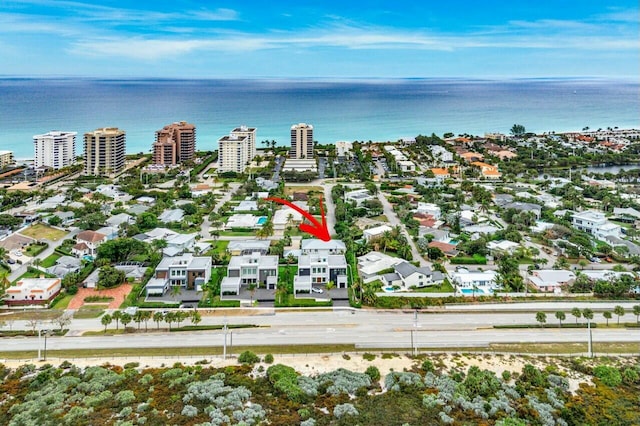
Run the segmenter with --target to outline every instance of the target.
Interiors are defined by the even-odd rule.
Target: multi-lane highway
[[[410,347],[412,330],[419,347],[458,347],[487,345],[491,343],[587,342],[587,329],[493,329],[491,325],[535,323],[534,315],[530,312],[503,312],[433,313],[354,311],[348,310],[316,312],[275,312],[266,310],[256,314],[227,316],[219,315],[203,317],[202,324],[255,324],[260,328],[233,329],[233,345],[289,345],[312,344],[356,344],[359,348]],[[144,347],[175,347],[222,346],[224,334],[220,331],[186,332],[177,333],[155,332],[155,323],[149,323],[149,332],[126,335],[79,337],[79,331],[88,329],[101,330],[100,320],[75,320],[70,327],[72,331],[65,337],[49,337],[48,349]],[[598,328],[593,330],[593,342],[638,342],[640,351],[640,334],[637,329],[611,329]],[[35,350],[39,347],[37,338],[2,339],[0,350]],[[568,313],[565,322],[575,322],[575,318]],[[548,323],[558,322],[552,315],[548,315]],[[636,319],[628,314],[622,320],[632,321]],[[596,322],[603,322],[600,315],[596,314]]]

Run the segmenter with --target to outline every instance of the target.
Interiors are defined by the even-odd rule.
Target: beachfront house
[[[233,256],[230,261],[227,270],[227,276],[222,279],[221,286],[221,295],[232,293],[238,295],[242,285],[256,284],[260,288],[275,290],[278,278],[278,256],[263,255],[259,252],[253,252],[249,254],[238,256]]]
[[[456,268],[458,269],[454,272],[449,273],[450,282],[455,286],[457,291],[465,295],[480,294],[491,294],[497,287],[496,279],[498,274],[494,270],[480,271],[470,271],[465,268]]]

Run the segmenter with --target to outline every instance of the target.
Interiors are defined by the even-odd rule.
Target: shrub
[[[128,362],[130,363],[126,363],[124,366],[125,369],[131,369],[139,367],[139,362]]]
[[[610,387],[615,387],[621,384],[622,380],[622,376],[619,371],[619,370],[613,367],[605,365],[601,365],[594,368],[593,372],[596,377],[601,380],[602,383]]]
[[[370,353],[367,353],[363,354],[363,359],[367,361],[373,361],[376,357],[376,355]]]
[[[372,382],[374,382],[379,381],[381,377],[380,372],[378,368],[374,366],[370,366],[366,369],[365,374],[369,376]]]
[[[502,372],[502,378],[504,381],[508,381],[511,380],[511,372],[507,370],[506,370]]]
[[[238,356],[238,361],[243,364],[254,364],[260,362],[260,358],[254,353],[250,351],[247,350],[240,354],[239,358]]]
[[[350,355],[346,354],[344,354],[343,353],[342,358],[346,360],[350,360],[351,359]]]
[[[359,413],[353,405],[354,404],[346,403],[344,404],[339,404],[335,406],[334,411],[333,413],[335,417],[339,419],[345,416],[350,415],[356,416],[360,414]]]
[[[264,362],[267,364],[272,364],[274,362],[274,358],[272,354],[266,354],[264,358]]]
[[[181,414],[184,416],[189,417],[194,417],[198,414],[198,410],[197,407],[190,405],[185,405],[182,410]]]
[[[429,360],[424,360],[421,366],[422,371],[423,371],[426,373],[435,371],[435,368],[433,363]]]

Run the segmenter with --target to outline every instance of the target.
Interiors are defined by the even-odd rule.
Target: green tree
[[[590,321],[594,318],[594,314],[593,310],[589,309],[590,308],[586,308],[582,310],[582,315],[586,320]]]
[[[119,270],[111,266],[107,265],[102,267],[99,272],[98,277],[98,286],[102,288],[112,288],[117,286],[121,284],[125,281],[125,275],[124,271]]]
[[[159,329],[160,321],[161,323],[164,319],[164,314],[163,316],[162,312],[157,311],[153,313],[153,321],[156,322],[157,326],[157,329]]]
[[[148,331],[148,321],[151,320],[152,316],[152,312],[147,310],[143,311],[142,312],[142,318],[145,323],[145,332]]]
[[[566,315],[564,311],[559,311],[555,312],[555,316],[559,321],[559,325],[561,329],[562,326],[562,320],[563,322],[566,318]]]
[[[144,319],[144,315],[143,311],[138,309],[134,314],[133,317],[133,322],[134,320],[137,324],[137,329],[140,330],[140,327],[141,323]]]
[[[104,332],[106,333],[108,325],[110,325],[111,324],[113,320],[111,316],[112,315],[106,314],[102,316],[101,320],[101,324],[105,326]]]
[[[196,310],[192,311],[190,316],[190,320],[193,325],[197,325],[201,322],[202,318],[200,313]]]
[[[504,256],[498,260],[498,275],[496,279],[497,284],[503,287],[507,291],[522,291],[524,288],[524,284],[522,276],[520,274],[518,261],[514,258],[510,256]]]
[[[115,321],[116,325],[116,330],[118,330],[119,326],[119,321],[121,320],[123,313],[122,311],[117,310],[112,313],[112,319]]]
[[[121,321],[126,333],[126,327],[132,320],[132,316],[129,314],[125,312],[123,312],[120,321]]]
[[[158,219],[156,215],[150,212],[144,212],[137,217],[136,224],[142,231],[147,231],[152,229],[158,226]]]
[[[97,253],[98,258],[102,258],[109,259],[111,262],[116,263],[122,262],[130,260],[134,256],[147,254],[148,248],[147,244],[138,240],[131,238],[119,238],[102,243],[98,248]]]
[[[610,311],[604,311],[603,314],[603,316],[606,320],[606,326],[608,326],[608,323],[609,321],[612,317],[612,312]]]
[[[513,136],[521,136],[525,134],[526,132],[525,126],[524,126],[520,124],[515,124],[511,127],[510,131]]]
[[[541,327],[546,323],[547,318],[545,313],[541,311],[536,313],[536,321],[539,322]]]
[[[578,323],[578,319],[581,318],[582,314],[582,311],[578,308],[576,307],[571,310],[571,314],[576,318],[576,324]]]
[[[62,223],[62,219],[60,217],[53,215],[48,220],[49,225],[54,226],[58,226]]]
[[[619,326],[620,321],[620,317],[625,315],[625,311],[624,307],[618,305],[614,307],[614,314],[616,314],[618,318],[617,319],[617,323]]]
[[[640,305],[634,305],[632,308],[633,313],[636,317],[636,321],[637,323],[639,322],[640,312]]]

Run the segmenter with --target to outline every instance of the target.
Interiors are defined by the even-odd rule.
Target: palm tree
[[[251,283],[248,285],[248,289],[250,293],[251,299],[251,306],[253,306],[253,299],[256,289],[257,291],[258,285],[255,283]]]
[[[171,330],[171,324],[176,321],[176,313],[172,312],[167,312],[164,316],[164,320],[169,326],[169,330]]]
[[[116,323],[116,330],[118,330],[119,326],[119,321],[121,320],[123,312],[118,310],[117,310],[112,313],[112,318]]]
[[[190,320],[194,326],[201,322],[202,318],[200,313],[196,310],[195,310],[191,312]]]
[[[174,300],[178,299],[176,298],[181,295],[181,291],[182,289],[180,285],[174,285],[171,287],[170,294],[173,298]]]
[[[113,319],[112,318],[109,314],[106,314],[102,316],[101,320],[102,326],[103,324],[105,328],[104,332],[106,333],[108,325],[110,325]]]
[[[333,280],[330,280],[326,285],[326,289],[329,296],[330,298],[330,292],[335,288],[336,288],[335,284]]]
[[[132,316],[126,312],[122,314],[121,317],[120,321],[122,322],[125,332],[126,332],[126,327],[132,320]]]
[[[593,310],[589,309],[590,308],[585,308],[582,313],[583,317],[589,322],[590,321],[594,318],[594,314]]]
[[[537,312],[536,317],[536,321],[540,323],[541,329],[543,326],[545,322],[546,324],[546,314],[543,312]]]
[[[560,329],[562,326],[562,321],[566,319],[566,316],[564,312],[562,311],[557,311],[555,314],[556,319],[560,320],[559,321]]]
[[[639,322],[640,312],[640,305],[634,305],[632,308],[633,314],[636,315],[636,320],[637,324]]]
[[[156,321],[157,327],[158,330],[159,328],[160,322],[164,320],[164,316],[161,312],[157,311],[155,313],[154,311],[152,318],[155,323]]]
[[[612,312],[610,311],[604,311],[603,314],[603,316],[606,320],[606,325],[608,328],[608,323],[609,321],[612,317]]]
[[[138,330],[140,330],[140,326],[142,321],[143,321],[144,317],[143,311],[139,310],[138,310],[134,313],[133,318],[133,320],[137,323],[138,327]]]
[[[582,316],[582,311],[578,308],[576,307],[571,310],[571,314],[576,318],[576,324],[578,323],[578,319]]]
[[[279,304],[283,304],[283,298],[287,296],[288,295],[288,291],[287,286],[283,283],[279,283],[276,288],[276,300],[277,298]]]
[[[145,332],[148,331],[148,322],[152,317],[152,312],[147,310],[148,311],[142,311],[142,318],[145,323]]]
[[[625,311],[624,307],[618,305],[614,307],[614,314],[616,314],[618,318],[617,319],[617,324],[619,325],[621,315],[622,316],[624,316],[625,312]]]

